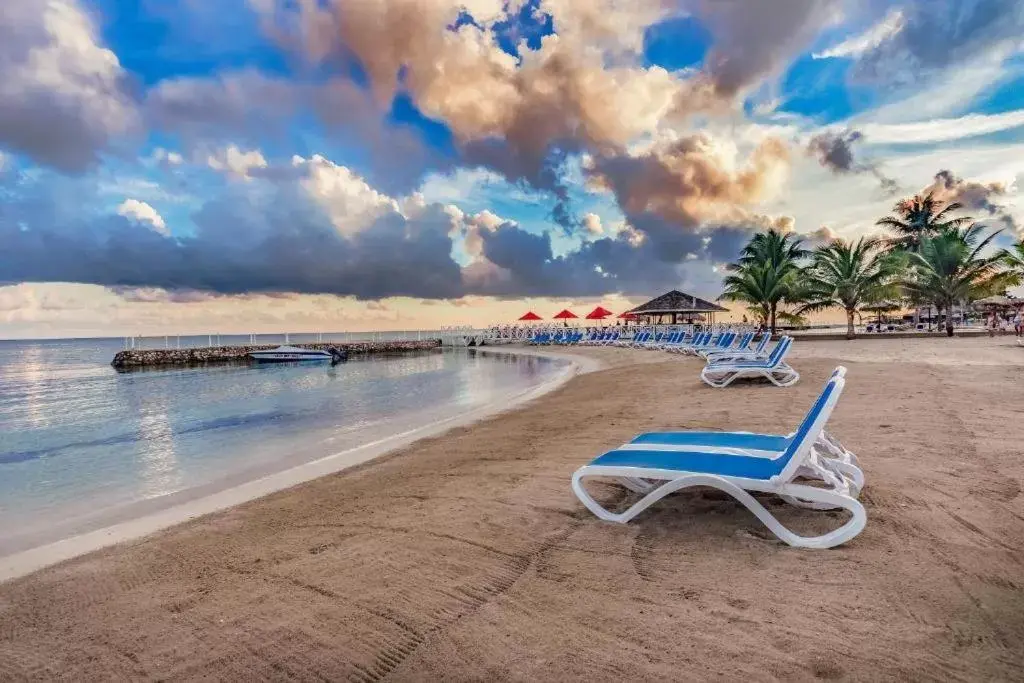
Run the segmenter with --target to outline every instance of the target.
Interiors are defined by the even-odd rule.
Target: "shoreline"
[[[202,487],[195,487],[201,492],[190,498],[187,491],[177,492],[185,499],[163,507],[158,500],[140,501],[140,505],[150,504],[157,508],[137,516],[123,512],[114,516],[124,518],[101,528],[0,557],[0,585],[54,565],[112,546],[138,540],[178,525],[334,474],[361,466],[426,439],[440,437],[452,430],[470,425],[518,408],[568,383],[573,377],[602,369],[603,363],[575,354],[519,347],[480,349],[484,353],[510,353],[539,356],[567,360],[570,365],[540,385],[467,412],[407,430],[301,464],[243,481],[227,480],[222,488],[211,492]]]

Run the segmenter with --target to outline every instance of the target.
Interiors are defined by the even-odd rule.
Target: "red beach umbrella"
[[[543,319],[540,316],[533,312],[529,311],[518,319],[520,321],[539,321]]]
[[[586,320],[602,320],[607,317],[608,317],[614,314],[612,312],[600,306],[598,306],[586,316]]]
[[[565,309],[560,312],[554,316],[554,319],[559,320],[577,319],[579,317],[567,309]]]
[[[638,318],[635,314],[628,312],[624,312],[617,317],[620,319],[627,320],[635,320]]]

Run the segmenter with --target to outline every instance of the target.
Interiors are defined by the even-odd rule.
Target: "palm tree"
[[[935,200],[933,192],[923,196],[919,195],[899,201],[893,208],[893,215],[884,217],[877,221],[876,225],[888,228],[895,233],[895,237],[889,240],[889,246],[910,251],[919,251],[922,240],[928,237],[933,237],[943,232],[963,227],[972,223],[971,217],[949,218],[950,214],[962,208],[961,204],[954,202],[942,206]]]
[[[1001,231],[997,231],[981,240],[981,226],[971,225],[964,228],[955,228],[943,231],[935,236],[922,238],[919,251],[908,254],[911,271],[902,285],[912,297],[934,302],[940,312],[946,310],[946,336],[953,336],[952,310],[955,303],[964,303],[985,295],[1007,282],[1006,273],[1001,269],[1007,260],[1006,252],[1001,251],[985,256],[981,254]]]
[[[1022,239],[1005,252],[1005,264],[1009,269],[1020,277],[1024,277],[1024,239]]]
[[[800,260],[808,256],[809,252],[803,248],[803,240],[791,233],[783,233],[773,228],[765,232],[755,234],[741,252],[738,263],[730,266],[731,270],[738,270],[749,263],[769,263],[778,268],[795,267]]]
[[[768,325],[773,335],[776,331],[778,317],[792,317],[789,312],[780,309],[784,304],[797,302],[802,292],[798,276],[800,271],[799,260],[807,255],[800,238],[774,230],[754,235],[743,249],[737,263],[729,265],[730,274],[724,279],[725,292],[721,298],[727,300],[746,303],[752,312]]]
[[[805,271],[809,302],[802,308],[800,312],[836,307],[844,308],[847,319],[847,339],[855,338],[855,319],[861,307],[870,303],[877,303],[884,299],[893,298],[896,293],[895,276],[900,271],[903,260],[901,255],[887,253],[882,250],[883,241],[877,238],[860,238],[855,244],[838,239],[814,251],[812,265]]]

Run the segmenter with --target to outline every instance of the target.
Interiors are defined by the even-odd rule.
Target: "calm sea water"
[[[0,553],[15,551],[104,526],[140,507],[172,503],[188,495],[297,465],[464,412],[501,402],[550,380],[567,367],[562,361],[465,350],[355,359],[333,368],[321,363],[224,366],[119,372],[108,365],[122,340],[68,340],[64,341],[0,342],[0,520]]]

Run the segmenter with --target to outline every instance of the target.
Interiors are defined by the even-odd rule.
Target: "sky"
[[[811,244],[869,235],[899,199],[924,191],[957,202],[1008,245],[1024,231],[1024,3],[1010,0],[175,0],[5,0],[0,15],[0,338],[409,329],[508,322],[531,308],[546,318],[568,305],[582,313],[597,303],[618,312],[674,287],[709,299],[720,295],[722,271],[753,232],[770,226],[800,234]]]

